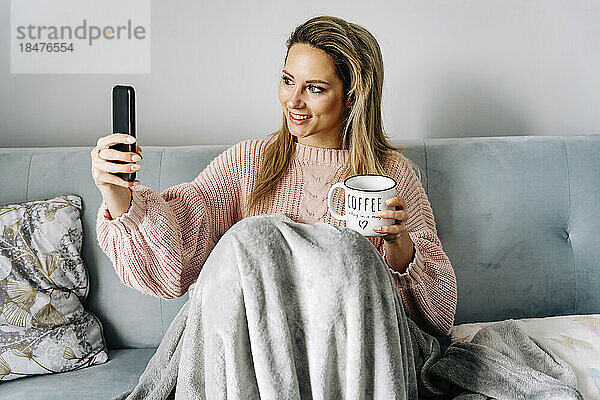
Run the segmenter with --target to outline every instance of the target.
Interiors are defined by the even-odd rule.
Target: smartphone
[[[136,137],[136,101],[135,90],[133,86],[129,85],[116,84],[112,88],[111,104],[112,112],[112,133],[124,133]],[[137,141],[132,144],[117,143],[108,147],[123,152],[136,152]],[[112,173],[126,181],[131,182],[135,181],[136,177],[136,171],[129,173]],[[122,164],[126,164],[129,162],[117,160],[113,160],[113,163]]]

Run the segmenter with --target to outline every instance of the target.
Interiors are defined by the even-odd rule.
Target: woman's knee
[[[275,230],[278,230],[278,222],[282,220],[282,215],[278,214],[263,214],[245,218],[232,225],[226,233],[232,234],[236,232],[243,232],[245,236],[249,236],[259,238]]]

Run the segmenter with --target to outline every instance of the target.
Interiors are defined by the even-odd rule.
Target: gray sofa
[[[422,168],[424,185],[433,209],[440,238],[456,272],[458,288],[458,303],[455,324],[515,318],[600,313],[600,190],[600,135],[565,137],[493,137],[394,141],[398,145],[412,146],[403,152]],[[108,363],[66,373],[29,377],[6,382],[0,385],[0,398],[6,400],[107,399],[134,386],[178,310],[188,298],[187,294],[177,299],[163,300],[146,295],[127,287],[120,282],[109,260],[97,244],[95,226],[101,197],[90,176],[90,147],[0,149],[0,204],[30,200],[71,193],[82,197],[84,237],[82,255],[90,274],[90,293],[85,306],[101,319],[110,357]],[[160,192],[166,188],[192,179],[216,156],[230,146],[224,145],[168,147],[146,146],[142,143],[144,155],[143,168],[138,177],[142,183]],[[449,343],[446,336],[440,339],[445,346]]]

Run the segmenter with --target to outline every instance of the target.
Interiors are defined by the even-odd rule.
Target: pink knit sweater
[[[271,138],[245,140],[231,147],[216,157],[193,181],[172,186],[159,193],[144,185],[132,187],[132,201],[129,210],[118,218],[112,219],[104,201],[98,210],[96,231],[99,245],[111,260],[118,275],[125,285],[150,295],[167,299],[182,296],[197,278],[205,261],[219,239],[233,224],[249,215],[245,206],[256,180],[260,155]],[[384,162],[385,173],[397,180],[397,193],[406,201],[409,217],[406,226],[415,247],[415,256],[404,274],[389,268],[403,301],[407,315],[422,329],[434,335],[449,335],[453,325],[457,299],[455,274],[438,238],[432,210],[423,187],[409,163],[397,152],[391,152]],[[257,214],[282,213],[294,221],[310,224],[317,222],[345,226],[345,222],[334,219],[327,210],[327,193],[332,184],[342,180],[345,170],[343,166],[349,155],[348,150],[321,148],[296,143],[290,168],[278,183],[271,199],[260,204]],[[385,259],[384,240],[380,237],[367,237],[376,248]],[[343,212],[343,194],[338,190],[333,200],[337,211]]]

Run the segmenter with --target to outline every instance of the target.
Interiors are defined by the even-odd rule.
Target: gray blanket
[[[189,293],[190,297],[177,314],[135,388],[116,396],[112,400],[217,399],[406,399],[430,398],[489,399],[581,399],[573,370],[550,349],[529,337],[511,320],[489,326],[478,333],[471,343],[455,343],[442,355],[436,338],[422,331],[406,316],[401,299],[386,265],[374,246],[360,234],[348,228],[319,223],[311,225],[294,222],[281,213],[247,218],[237,223],[224,234],[209,256]]]

